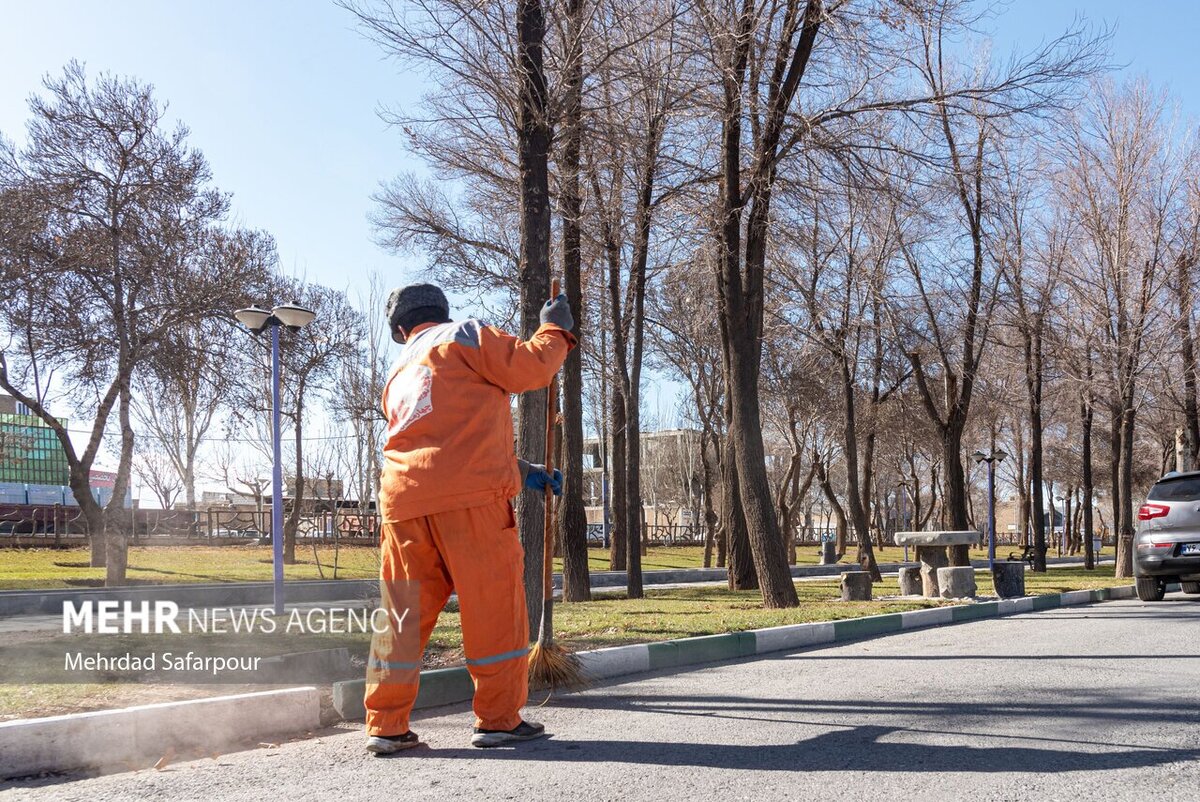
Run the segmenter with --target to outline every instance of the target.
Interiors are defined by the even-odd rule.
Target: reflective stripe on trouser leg
[[[433,515],[429,518],[434,539],[438,543],[458,598],[466,663],[475,685],[474,708],[477,717],[476,726],[504,731],[520,724],[520,710],[527,698],[529,634],[523,580],[523,551],[520,545],[511,506],[506,500],[483,506]]]
[[[365,700],[367,732],[372,735],[398,735],[408,731],[410,713],[418,691],[422,655],[439,614],[450,594],[451,587],[444,563],[431,534],[428,519],[422,518],[383,526],[381,533],[381,605],[389,610],[387,631],[374,633],[368,662]]]

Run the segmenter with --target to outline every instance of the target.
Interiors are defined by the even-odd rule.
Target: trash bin
[[[821,543],[821,565],[830,565],[837,563],[836,542],[832,540],[823,540]]]
[[[1103,546],[1103,542],[1102,538],[1098,537],[1094,537],[1092,541],[1093,554],[1099,554]]]

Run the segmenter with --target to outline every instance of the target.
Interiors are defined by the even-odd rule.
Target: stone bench
[[[981,533],[973,530],[964,531],[927,531],[897,532],[894,537],[895,544],[899,546],[914,546],[919,564],[922,583],[922,596],[936,598],[941,596],[937,573],[939,568],[948,567],[949,563],[946,547],[961,545],[976,545],[981,542]]]

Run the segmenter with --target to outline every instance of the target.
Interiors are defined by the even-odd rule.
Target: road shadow
[[[1106,751],[1088,751],[1020,746],[993,746],[939,745],[880,739],[905,730],[893,727],[868,725],[843,728],[790,744],[675,743],[654,741],[576,741],[554,738],[506,749],[481,750],[463,749],[435,749],[425,754],[442,758],[451,758],[570,763],[606,763],[677,767],[711,768],[755,772],[899,772],[1048,774],[1153,767],[1198,758],[1199,750],[1134,748]]]
[[[987,720],[1021,720],[1022,726],[1032,726],[1038,721],[1065,719],[1079,722],[1090,733],[1109,731],[1122,725],[1154,724],[1181,724],[1193,728],[1200,722],[1200,700],[1193,696],[1143,698],[1143,689],[1113,687],[1101,694],[1081,689],[1029,689],[1010,696],[992,690],[982,698],[965,702],[950,702],[927,699],[897,700],[858,698],[834,698],[826,699],[743,696],[729,694],[640,696],[607,689],[604,694],[581,693],[559,697],[555,706],[584,710],[606,710],[688,716],[744,719],[756,713],[778,715],[761,720],[835,726],[852,716],[893,716],[907,721],[932,720],[946,723],[947,729],[936,731],[954,735],[963,734],[955,722]],[[1042,740],[1033,729],[1023,739]],[[1087,737],[1087,743],[1103,743],[1102,739]],[[979,732],[980,737],[997,737],[992,732]],[[931,731],[907,726],[892,728]],[[798,716],[794,721],[778,714]],[[1129,744],[1112,743],[1115,747]]]

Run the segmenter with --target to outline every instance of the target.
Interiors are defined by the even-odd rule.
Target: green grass
[[[128,584],[203,583],[246,581],[269,581],[272,577],[271,548],[267,546],[156,546],[129,548]],[[99,587],[103,585],[105,569],[89,567],[89,551],[84,548],[55,549],[30,548],[26,549],[0,549],[0,589],[37,589]],[[699,546],[655,546],[642,559],[643,571],[702,567],[704,549]],[[372,547],[348,546],[340,548],[338,578],[369,579],[378,576],[378,550]],[[310,546],[300,546],[297,551],[298,563],[284,567],[287,580],[320,579],[321,575]],[[609,571],[608,552],[602,549],[590,549],[589,571]],[[817,546],[804,546],[797,550],[798,565],[815,564],[819,561]],[[879,562],[895,562],[903,560],[904,550],[893,546],[875,551]],[[325,578],[332,578],[333,547],[319,546],[317,555],[325,569]],[[973,559],[986,559],[986,550],[972,550]],[[1005,559],[1011,549],[1001,546],[997,555]],[[852,548],[842,561],[852,562]],[[555,569],[561,571],[561,559],[555,559]],[[1105,556],[1113,556],[1111,547],[1104,550]]]
[[[267,546],[156,546],[129,548],[128,584],[203,583],[246,581],[269,581],[272,577],[271,547]],[[89,567],[89,551],[85,548],[55,549],[0,549],[0,589],[96,587],[103,585],[105,569]],[[340,548],[338,578],[372,578],[378,576],[378,550],[371,547],[354,546]],[[311,547],[297,548],[297,564],[285,566],[284,575],[287,580],[316,579],[321,577]],[[333,547],[319,546],[318,555],[325,568],[325,578],[332,578]]]

